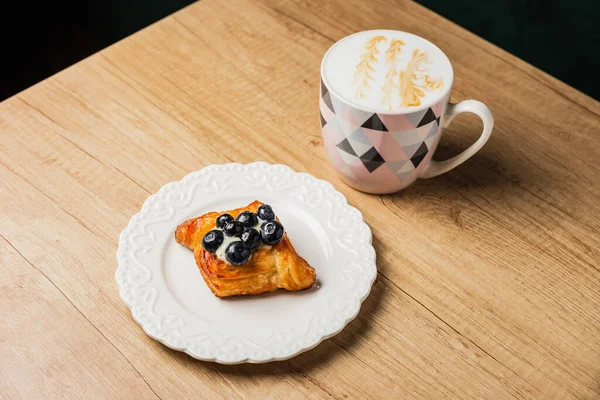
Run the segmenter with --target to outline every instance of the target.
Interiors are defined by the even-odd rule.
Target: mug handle
[[[468,112],[475,114],[480,117],[483,122],[483,130],[481,135],[477,141],[468,148],[459,154],[445,161],[435,161],[431,159],[429,164],[420,174],[419,178],[431,178],[447,172],[461,164],[472,156],[483,147],[490,137],[494,123],[494,119],[492,114],[488,107],[482,102],[474,100],[466,100],[455,104],[450,103],[446,111],[444,120],[443,127],[447,127],[454,118],[461,113]]]

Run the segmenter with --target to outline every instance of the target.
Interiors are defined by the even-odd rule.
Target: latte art
[[[324,58],[322,70],[326,83],[331,90],[350,103],[380,112],[395,112],[432,103],[442,96],[445,88],[452,84],[452,67],[448,59],[435,45],[414,35],[396,31],[378,30],[358,33],[345,38],[333,45]]]

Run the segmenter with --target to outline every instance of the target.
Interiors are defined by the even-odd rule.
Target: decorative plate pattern
[[[134,318],[149,336],[174,349],[186,352],[194,358],[228,364],[247,362],[258,363],[287,359],[314,347],[324,340],[340,332],[358,313],[362,302],[368,295],[377,273],[371,232],[357,209],[347,204],[346,198],[329,183],[304,173],[298,173],[286,166],[257,162],[245,165],[238,164],[212,165],[186,176],[180,181],[167,184],[146,200],[140,212],[133,216],[120,236],[117,254],[118,267],[116,273],[120,296],[130,309]],[[244,205],[256,199],[272,204],[297,250],[316,270],[318,279],[317,288],[300,292],[277,291],[271,294],[218,300],[210,292],[197,269],[192,252],[175,243],[173,236],[176,226],[185,220],[209,211],[216,211]]]

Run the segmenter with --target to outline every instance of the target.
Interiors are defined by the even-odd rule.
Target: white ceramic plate
[[[117,254],[118,267],[116,273],[121,298],[130,308],[134,318],[149,336],[174,349],[183,351],[198,359],[228,364],[247,362],[259,363],[290,358],[317,345],[323,340],[340,332],[357,314],[376,276],[375,252],[371,244],[371,232],[357,209],[348,205],[345,197],[330,184],[305,173],[297,173],[287,166],[258,163],[212,165],[186,176],[180,181],[167,184],[146,200],[140,212],[133,217],[120,236]],[[256,199],[271,205],[281,221],[298,253],[316,269],[318,287],[302,292],[278,291],[265,295],[218,299],[210,292],[197,268],[192,252],[174,241],[174,231],[181,222],[210,211],[218,211],[244,206]]]

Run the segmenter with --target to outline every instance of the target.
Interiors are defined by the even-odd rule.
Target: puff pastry
[[[202,239],[206,233],[215,228],[216,220],[221,214],[227,213],[236,218],[238,214],[244,211],[256,212],[263,203],[255,201],[244,207],[222,212],[210,212],[198,217],[190,219],[178,226],[175,232],[175,240],[180,244],[194,251],[196,263],[207,285],[215,296],[222,298],[231,296],[260,294],[273,291],[279,288],[292,291],[302,290],[312,287],[316,280],[316,272],[303,258],[298,255],[286,233],[280,242],[272,246],[262,246],[255,250],[247,264],[237,266],[228,264],[220,259],[214,254],[206,251],[202,246]]]

